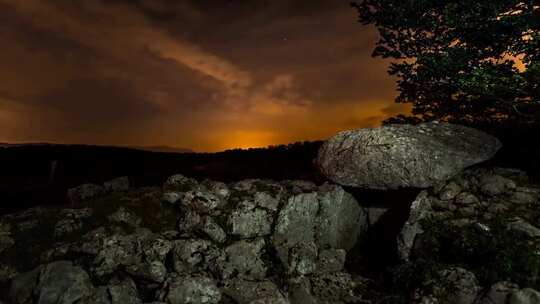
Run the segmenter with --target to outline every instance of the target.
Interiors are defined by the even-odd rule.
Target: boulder
[[[496,138],[477,130],[463,126],[443,123],[432,122],[415,125],[388,125],[377,128],[370,128],[346,131],[339,133],[324,143],[319,152],[316,162],[322,173],[331,180],[341,185],[372,189],[396,189],[402,187],[409,187],[426,188],[451,178],[467,167],[491,159],[500,148],[501,144]]]
[[[88,275],[82,268],[75,266],[69,261],[59,261],[41,266],[27,273],[21,274],[13,279],[10,293],[11,301],[16,304],[36,303],[43,304],[68,304],[77,303],[92,293],[93,287]],[[35,302],[31,300],[34,298]]]
[[[284,265],[288,264],[289,258],[289,250],[301,242],[307,243],[315,241],[316,234],[317,216],[319,209],[319,203],[317,193],[309,193],[296,195],[291,197],[285,206],[281,209],[272,239],[273,243],[276,248],[279,257]]]
[[[367,215],[353,196],[347,192],[342,187],[335,185],[326,184],[321,186],[318,193],[319,205],[319,210],[317,218],[318,225],[317,234],[318,246],[321,248],[329,248],[349,250],[353,248],[360,236],[365,233],[368,227]]]

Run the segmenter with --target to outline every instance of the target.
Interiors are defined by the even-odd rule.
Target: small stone
[[[195,179],[189,178],[186,177],[180,174],[170,176],[166,181],[163,186],[164,191],[166,192],[170,191],[181,192],[185,192],[193,190],[198,188],[199,187],[198,183]]]
[[[479,203],[479,202],[478,198],[474,195],[468,192],[463,192],[459,194],[458,194],[455,199],[455,204],[460,205],[475,205]]]
[[[521,232],[532,238],[539,238],[540,236],[540,229],[532,225],[524,220],[520,218],[516,218],[508,224],[508,228],[517,231]]]
[[[170,204],[174,204],[178,202],[182,197],[183,196],[182,193],[178,192],[168,191],[166,192],[164,192],[162,196],[162,201]]]
[[[82,228],[82,223],[80,220],[71,218],[67,218],[61,220],[56,223],[54,230],[54,235],[56,238],[64,236]]]
[[[140,217],[138,216],[133,212],[123,207],[120,207],[117,211],[112,214],[108,216],[109,221],[117,223],[121,223],[135,227],[138,227],[141,223],[142,221]]]
[[[211,278],[203,276],[187,276],[185,277],[179,277],[169,280],[167,287],[168,290],[166,298],[168,304],[216,304],[220,302],[221,298],[221,293],[214,280]]]
[[[211,212],[216,209],[222,205],[221,199],[212,193],[199,191],[190,191],[186,192],[181,201],[182,206],[188,209],[202,214],[206,214]]]
[[[260,280],[264,279],[266,275],[267,269],[262,257],[266,243],[264,239],[260,238],[253,241],[241,240],[227,247],[225,250],[227,256],[227,260],[222,266],[222,274],[224,278],[230,278],[234,276],[238,278]]]
[[[328,250],[323,250],[319,253],[317,267],[317,273],[328,273],[339,272],[343,270],[346,259],[346,251],[342,249],[326,249]]]
[[[318,250],[317,245],[313,242],[308,243],[300,243],[291,249],[289,256],[288,271],[290,274],[303,276],[304,275],[308,275],[313,273],[317,271],[318,254]]]
[[[540,293],[537,291],[533,289],[529,288],[525,288],[511,293],[508,300],[508,304],[535,304],[540,303]]]
[[[229,220],[229,224],[231,228],[231,234],[236,235],[242,238],[250,238],[272,234],[271,233],[273,217],[268,211],[260,209],[255,209],[253,210],[236,210],[230,215]]]
[[[508,295],[514,291],[518,290],[519,288],[517,285],[510,282],[498,282],[490,287],[486,294],[481,298],[478,304],[507,304]]]
[[[282,294],[277,285],[270,281],[253,282],[245,280],[235,279],[234,280],[226,281],[223,288],[223,293],[231,298],[239,304],[257,303],[280,304],[287,304],[289,303]],[[260,302],[253,302],[258,301]]]
[[[279,203],[279,199],[265,192],[257,192],[256,194],[255,192],[254,200],[257,206],[267,209],[267,210],[276,211],[278,210]]]
[[[134,281],[128,277],[121,279],[115,277],[109,282],[108,287],[108,292],[110,296],[111,300],[111,304],[142,304],[138,294],[137,288]]]
[[[176,272],[180,274],[185,274],[199,271],[205,269],[206,265],[204,265],[204,256],[205,254],[211,246],[210,241],[199,239],[191,239],[189,240],[178,240],[174,242],[173,257],[173,265]]]
[[[509,199],[510,202],[516,204],[528,205],[537,203],[538,199],[538,197],[531,193],[526,191],[520,191],[523,189],[519,189],[519,190],[513,193],[512,194]]]
[[[191,233],[199,227],[202,223],[202,217],[196,212],[189,210],[187,210],[181,217],[179,220],[178,225],[178,230],[182,233],[189,234]]]
[[[481,191],[485,194],[490,196],[494,196],[502,194],[508,191],[516,188],[516,183],[511,180],[503,177],[499,175],[484,175],[480,180]]]
[[[474,217],[476,214],[476,210],[474,207],[470,206],[462,206],[464,207],[457,208],[456,211],[457,215],[461,217],[467,218]]]
[[[207,235],[214,241],[218,243],[222,243],[226,241],[227,237],[226,233],[225,232],[222,228],[212,217],[208,216],[206,216],[202,221],[202,231]]]
[[[453,200],[461,191],[462,190],[460,186],[454,182],[450,182],[440,191],[439,196],[439,198],[444,201]]]

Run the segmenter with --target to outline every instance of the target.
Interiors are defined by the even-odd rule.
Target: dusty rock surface
[[[432,122],[415,126],[409,125],[389,125],[377,128],[368,128],[341,132],[328,140],[323,146],[319,152],[317,163],[322,173],[335,183],[346,186],[374,189],[394,189],[402,187],[409,187],[426,188],[447,180],[460,172],[465,168],[489,159],[494,156],[502,145],[496,138],[477,130],[459,125]]]

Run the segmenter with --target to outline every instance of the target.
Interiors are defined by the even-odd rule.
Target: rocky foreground
[[[130,189],[128,178],[120,178],[101,185],[86,184],[71,190],[69,196],[74,205],[68,209],[32,209],[0,218],[0,303],[170,303],[432,303],[497,304],[540,303],[540,214],[540,186],[530,182],[524,172],[512,169],[474,167],[463,170],[464,162],[447,163],[451,158],[466,158],[468,166],[489,159],[500,144],[491,137],[478,133],[475,145],[492,145],[475,149],[462,144],[463,149],[444,150],[452,141],[440,139],[438,150],[422,151],[418,142],[426,138],[424,134],[416,139],[392,141],[394,135],[373,139],[376,147],[361,149],[365,141],[346,140],[337,151],[325,146],[318,160],[327,170],[330,179],[347,178],[365,189],[347,188],[331,183],[318,185],[305,181],[246,180],[228,184],[215,181],[197,181],[181,175],[171,176],[162,187]],[[347,174],[339,176],[333,157],[360,158],[359,164],[367,154],[371,168],[384,167],[384,174],[368,181],[376,172],[364,171],[352,179],[352,169],[345,164],[338,166]],[[397,190],[391,200],[375,203],[370,200],[381,194],[364,188],[389,189],[417,182],[423,183],[422,189]],[[396,155],[412,143],[417,151],[406,157]],[[373,161],[380,148],[394,157]],[[426,172],[434,168],[445,171],[444,175]],[[415,192],[416,199],[408,200],[405,193]],[[439,136],[433,131],[428,137],[431,142]],[[440,158],[430,158],[428,153],[439,153]],[[468,132],[460,127],[461,134],[466,137]],[[414,159],[414,163],[404,162],[407,157]],[[460,135],[454,132],[452,136],[458,140]]]

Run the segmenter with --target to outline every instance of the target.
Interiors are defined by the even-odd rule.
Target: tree
[[[399,103],[411,103],[413,107],[412,117],[402,116],[392,118],[388,122],[412,122],[437,120],[470,124],[489,124],[505,122],[540,122],[540,0],[459,0],[455,1],[435,0],[359,0],[351,4],[358,10],[360,22],[366,25],[373,25],[378,29],[380,37],[372,56],[394,59],[389,68],[389,74],[397,76],[399,94],[395,100]]]

